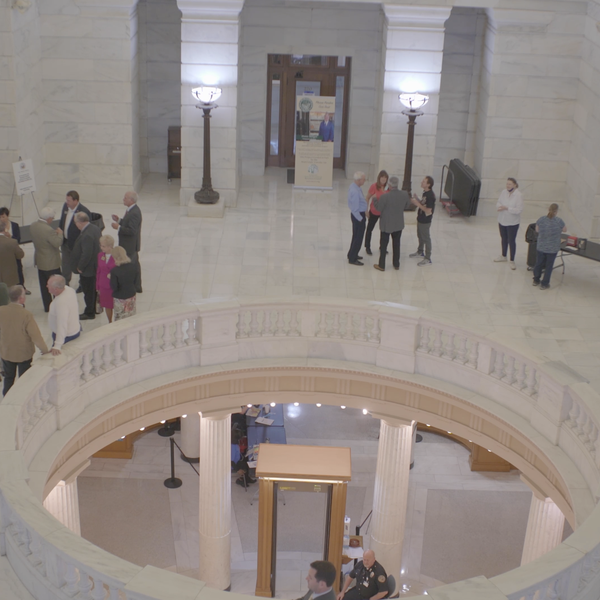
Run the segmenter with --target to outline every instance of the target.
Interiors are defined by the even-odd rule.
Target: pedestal
[[[371,537],[371,549],[375,552],[376,560],[383,565],[389,575],[399,578],[401,567],[402,549],[407,507],[408,485],[413,434],[412,422],[392,421],[388,419],[381,421],[378,453],[374,491],[372,528]]]
[[[195,201],[194,194],[192,194],[188,206],[188,217],[209,218],[223,218],[225,207],[225,202],[222,194],[216,204],[200,204]]]
[[[207,586],[221,590],[228,590],[230,586],[230,572],[231,552],[230,547],[231,525],[231,457],[230,443],[231,417],[228,413],[225,415],[202,417],[200,423],[200,447],[199,482],[200,490],[199,513],[199,546],[200,552],[199,577]]]

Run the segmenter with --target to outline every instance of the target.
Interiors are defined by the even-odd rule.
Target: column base
[[[224,218],[225,203],[223,198],[221,195],[215,204],[200,204],[196,202],[193,194],[188,204],[188,217],[207,218]]]

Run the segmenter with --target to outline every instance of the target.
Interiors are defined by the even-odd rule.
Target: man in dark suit
[[[141,236],[142,214],[137,204],[138,198],[137,192],[129,191],[124,195],[123,204],[127,207],[124,217],[120,219],[117,214],[112,215],[112,228],[118,231],[119,246],[123,247],[131,259],[133,263],[137,264],[139,287],[137,290],[138,294],[142,292],[141,283],[141,267],[139,261],[139,253],[141,246]]]
[[[61,212],[61,216],[59,226],[59,230],[63,233],[62,260],[61,271],[68,285],[72,276],[73,260],[71,255],[80,232],[75,223],[74,217],[78,212],[82,212],[91,217],[90,211],[79,202],[79,194],[75,191],[69,191],[66,195],[66,200]]]
[[[89,216],[85,212],[81,211],[76,214],[74,218],[76,225],[80,232],[72,252],[73,263],[72,269],[80,274],[80,282],[84,296],[85,306],[84,313],[80,315],[80,320],[88,320],[95,319],[96,272],[97,271],[98,255],[100,251],[100,243],[101,231],[97,226],[90,224]]]
[[[308,574],[306,578],[309,590],[303,597],[297,600],[312,600],[318,598],[321,600],[335,600],[336,596],[332,586],[336,578],[336,568],[331,562],[319,560],[311,563]]]

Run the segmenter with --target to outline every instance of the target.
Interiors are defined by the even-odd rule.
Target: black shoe
[[[235,483],[240,486],[246,488],[246,486],[244,482],[243,478],[238,478]]]
[[[248,475],[246,475],[246,479],[247,483],[252,484],[256,483],[257,481],[257,479],[252,478]]]
[[[83,293],[83,291],[81,285],[76,289],[76,293]]]
[[[91,320],[95,319],[95,315],[91,315],[84,313],[80,315],[79,314],[79,319],[82,320]]]
[[[363,260],[364,257],[360,256],[357,256],[358,261],[359,260]]]
[[[349,261],[349,264],[358,266],[362,266],[365,264],[357,260],[355,261]]]
[[[395,270],[399,270],[401,268],[398,266],[394,266],[394,268]]]
[[[31,291],[30,291],[26,289],[25,290],[25,294],[27,295],[31,295]]]
[[[372,251],[371,250],[367,248],[366,251],[367,255],[372,255]]]

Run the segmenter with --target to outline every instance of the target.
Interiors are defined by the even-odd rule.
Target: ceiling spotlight
[[[165,424],[166,422],[166,420],[161,420],[160,422],[161,424]]]
[[[363,408],[362,411],[363,415],[367,415],[368,414],[368,410],[365,408]]]
[[[271,407],[275,407],[276,405],[276,403],[275,402],[271,402],[270,405]]]
[[[187,418],[187,414],[185,414],[181,416],[183,417],[181,418]]]
[[[323,405],[321,403],[317,403],[316,405],[317,407],[321,407]]]
[[[145,427],[142,427],[138,430],[140,431],[144,431],[145,429]]]
[[[341,409],[345,409],[347,407],[343,405],[342,404]]]
[[[293,405],[297,407],[298,405],[299,407],[299,403],[298,402],[294,402]]]

